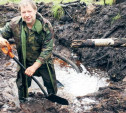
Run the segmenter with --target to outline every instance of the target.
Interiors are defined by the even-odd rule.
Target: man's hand
[[[29,76],[32,76],[35,72],[41,65],[39,62],[35,62],[32,66],[28,67],[25,71],[25,74]]]
[[[8,41],[0,36],[0,48],[3,47],[5,47],[7,43],[10,43]]]
[[[29,76],[31,76],[35,73],[36,69],[35,70],[34,66],[32,66],[28,67],[25,71],[25,74]]]

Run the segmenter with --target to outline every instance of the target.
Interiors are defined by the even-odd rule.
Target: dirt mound
[[[118,38],[125,38],[126,36],[125,31],[126,21],[125,23],[126,15],[126,2],[123,2],[123,3],[111,6],[107,6],[93,5],[85,6],[85,4],[77,4],[73,6],[70,5],[64,8],[65,14],[60,20],[57,20],[53,18],[51,11],[49,11],[49,7],[50,9],[52,4],[47,5],[49,6],[48,7],[43,5],[44,4],[43,3],[38,5],[42,6],[42,5],[45,7],[40,7],[39,12],[43,14],[43,16],[49,19],[53,25],[54,26],[56,43],[55,41],[58,52],[63,53],[61,52],[63,48],[62,46],[69,48],[70,51],[75,53],[78,55],[78,59],[86,66],[88,66],[100,68],[106,70],[112,81],[119,81],[123,79],[124,78],[126,74],[125,63],[126,62],[125,47],[123,48],[104,47],[86,48],[80,48],[82,49],[76,48],[71,48],[70,45],[73,39],[74,40],[90,39],[111,38],[111,37]]]
[[[73,20],[69,21],[60,20],[58,25],[60,25],[58,28],[55,23],[57,22],[54,22],[55,34],[55,38],[58,39],[58,43],[55,44],[61,44],[67,46],[68,48],[73,39],[74,40],[90,39],[109,38],[113,37],[118,38],[125,38],[125,28],[126,24],[125,20],[126,14],[126,2],[124,2],[124,3],[116,5],[111,6],[90,6],[86,7],[84,6],[80,6],[72,7],[72,9],[68,8],[69,14],[71,14],[71,16]],[[73,51],[78,54],[79,58],[82,62],[84,65],[88,66],[101,68],[107,71],[112,81],[117,81],[121,80],[125,77],[126,73],[125,64],[126,61],[125,48],[121,48],[103,47],[96,47],[94,48],[85,48],[77,49],[69,48]],[[90,8],[94,7],[94,10]],[[64,44],[64,38],[66,42]],[[89,11],[87,11],[87,10],[89,7]],[[91,12],[90,9],[92,10]]]

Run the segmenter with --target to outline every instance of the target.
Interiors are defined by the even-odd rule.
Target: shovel
[[[69,104],[67,100],[63,98],[53,94],[48,95],[42,86],[37,79],[33,76],[30,77],[37,83],[37,84],[44,94],[45,98],[53,102],[56,102],[63,105],[68,105]],[[12,51],[11,47],[9,43],[8,42],[6,46],[8,47],[2,47],[1,49],[3,53],[8,55],[18,63],[16,64],[19,64],[25,71],[26,69],[19,61],[14,55],[12,52]]]

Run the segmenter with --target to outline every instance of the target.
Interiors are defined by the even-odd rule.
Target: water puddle
[[[60,64],[55,64],[55,67],[57,78],[64,86],[64,88],[60,90],[60,88],[58,94],[69,99],[71,103],[70,106],[71,112],[73,112],[75,113],[87,111],[91,109],[91,104],[95,103],[99,103],[96,100],[88,98],[83,98],[80,102],[76,97],[80,96],[84,96],[88,94],[93,93],[98,91],[99,87],[103,87],[108,85],[109,83],[107,82],[108,78],[102,77],[97,73],[106,74],[108,73],[106,73],[101,71],[100,73],[99,70],[93,72],[93,75],[88,72],[86,68],[82,65],[81,66],[83,71],[81,72],[83,73],[76,73],[76,71],[71,68],[67,67],[61,67]],[[98,72],[98,73],[95,72],[99,71]]]
[[[57,65],[58,66],[55,66],[57,78],[62,84],[63,82],[64,87],[63,91],[64,89],[64,91],[69,93],[73,95],[74,96],[83,96],[90,93],[96,92],[99,88],[100,87],[106,86],[108,83],[106,82],[107,78],[102,78],[95,73],[93,76],[89,73],[83,65],[81,66],[83,70],[83,72],[78,74],[77,72],[76,74],[76,71],[70,68],[61,67]]]
[[[98,91],[99,87],[103,87],[108,85],[109,83],[107,82],[108,78],[102,77],[97,73],[94,70],[93,75],[89,73],[83,65],[81,65],[83,71],[81,72],[83,73],[78,73],[73,69],[69,67],[71,66],[61,66],[61,64],[57,62],[55,62],[55,67],[57,79],[58,80],[65,86],[60,88],[58,88],[58,91],[57,95],[62,97],[68,99],[69,103],[70,103],[69,107],[69,111],[70,109],[71,113],[75,113],[87,111],[91,109],[91,104],[95,103],[99,103],[96,100],[88,98],[84,98],[80,101],[76,98],[79,96],[84,96],[88,94],[93,93]],[[30,89],[28,90],[37,92],[39,90],[40,92],[40,90],[34,81],[32,81],[32,84]],[[101,71],[100,73],[102,74],[106,74],[106,73]],[[42,80],[36,77],[39,80],[42,84]]]

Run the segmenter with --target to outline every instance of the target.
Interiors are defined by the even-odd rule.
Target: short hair
[[[25,6],[24,7],[28,5],[29,3],[31,5],[34,10],[38,10],[37,9],[36,3],[32,0],[21,0],[21,1],[18,6],[18,9],[21,10],[21,6]]]

